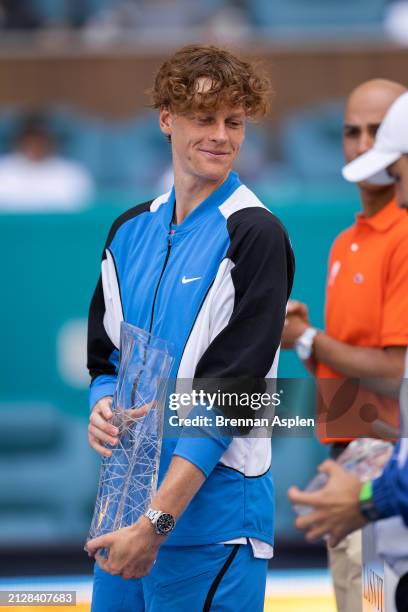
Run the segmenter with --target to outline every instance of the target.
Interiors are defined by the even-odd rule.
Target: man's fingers
[[[324,537],[327,533],[327,528],[324,526],[319,525],[312,528],[307,532],[305,536],[306,540],[312,542]]]
[[[308,315],[308,309],[307,305],[299,301],[295,300],[289,300],[289,301],[287,305],[286,314],[288,315],[297,314],[303,317]]]
[[[111,445],[112,446],[116,445],[118,442],[118,438],[108,434],[96,427],[92,424],[88,425],[88,430],[89,434],[100,442],[107,443]]]
[[[295,525],[299,530],[308,530],[318,524],[321,524],[325,517],[321,512],[317,511],[312,511],[306,515],[300,516],[296,518]]]
[[[296,487],[291,487],[288,492],[288,496],[292,504],[296,504],[317,507],[321,506],[323,502],[323,497],[320,491],[306,492],[308,491],[301,491]]]
[[[341,471],[343,471],[343,468],[337,463],[334,460],[328,459],[323,462],[323,463],[319,465],[318,470],[329,475]]]
[[[107,402],[100,405],[100,412],[102,415],[106,420],[110,420],[112,418],[113,414],[111,407],[112,402]]]
[[[97,427],[102,430],[113,433],[115,428],[112,424],[109,419],[105,418],[101,411],[95,409],[90,416],[90,422]]]
[[[89,443],[91,447],[92,448],[99,454],[106,457],[110,457],[112,455],[112,451],[101,444],[97,439],[90,435],[89,436]]]
[[[118,575],[121,573],[117,571],[115,571],[115,570],[111,565],[108,558],[107,560],[98,553],[95,554],[95,559],[102,570],[112,575]]]
[[[94,413],[96,412],[101,414],[107,420],[112,419],[112,412],[111,408],[113,399],[111,396],[107,396],[100,399],[94,406],[92,412]]]
[[[105,419],[102,415],[95,411],[90,418],[90,424],[97,428],[97,429],[102,431],[113,436],[117,436],[119,432],[118,428],[113,425]]]
[[[297,300],[289,300],[287,303],[286,313],[289,314],[290,314],[297,311],[301,305],[301,304],[302,303]]]
[[[300,491],[298,487],[294,486],[293,486],[289,488],[288,492],[288,496],[289,500],[293,503],[301,503],[302,497],[304,494],[304,492]]]
[[[295,524],[296,528],[301,530],[306,531],[305,538],[309,541],[313,541],[322,537],[328,532],[328,527],[326,523],[326,517],[325,513],[318,510],[307,513],[309,514],[297,517]],[[312,496],[313,492],[309,495]],[[312,505],[311,503],[306,505]]]
[[[113,541],[112,534],[106,534],[101,536],[94,538],[90,540],[86,543],[86,549],[90,555],[94,556],[100,548],[109,548]]]
[[[126,416],[128,416],[134,419],[140,418],[144,416],[149,412],[151,408],[154,408],[157,402],[153,401],[131,410],[126,411]]]

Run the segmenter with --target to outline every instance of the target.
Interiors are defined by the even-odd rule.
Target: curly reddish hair
[[[179,114],[213,111],[223,106],[242,107],[248,118],[255,118],[264,116],[268,112],[271,89],[269,78],[264,74],[259,73],[251,63],[242,60],[227,50],[210,45],[189,45],[180,49],[170,58],[164,62],[157,73],[153,87],[150,92],[154,109],[167,108],[172,112]]]

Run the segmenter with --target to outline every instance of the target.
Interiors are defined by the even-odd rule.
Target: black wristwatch
[[[359,504],[361,513],[367,521],[372,522],[379,520],[381,517],[379,512],[374,502],[373,495],[372,481],[368,481],[363,484],[360,491],[359,498]]]
[[[171,532],[174,528],[176,523],[175,518],[171,514],[163,512],[159,510],[155,510],[151,508],[148,508],[144,515],[147,519],[148,518],[154,527],[157,534],[160,535],[166,535]]]

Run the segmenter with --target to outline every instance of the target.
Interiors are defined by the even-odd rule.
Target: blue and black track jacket
[[[379,510],[381,518],[388,518],[399,514],[408,528],[408,438],[403,438],[397,445],[390,460],[386,465],[382,474],[378,478],[373,481],[373,497],[375,506]]]
[[[232,171],[225,182],[186,217],[182,223],[172,227],[175,198],[174,190],[149,202],[136,206],[119,217],[112,226],[103,253],[101,275],[90,306],[88,346],[88,366],[91,374],[90,405],[114,392],[118,366],[120,322],[124,320],[172,343],[175,347],[175,360],[172,375],[180,379],[230,379],[243,377],[257,379],[276,376],[280,341],[287,302],[293,282],[294,261],[289,239],[280,222],[239,179]],[[163,439],[159,479],[163,478],[173,455],[185,457],[208,477],[179,520],[175,529],[166,541],[168,545],[208,544],[246,536],[273,544],[274,510],[270,438],[206,436],[191,437],[182,435],[177,439]]]

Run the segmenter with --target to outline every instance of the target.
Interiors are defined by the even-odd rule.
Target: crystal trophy
[[[147,509],[156,490],[163,429],[163,419],[167,396],[168,381],[173,360],[171,348],[167,342],[125,322],[121,322],[119,370],[112,406],[113,417],[111,422],[119,429],[118,444],[113,447],[106,445],[112,452],[111,457],[103,457],[96,502],[88,539],[103,535],[135,523]],[[107,550],[98,551],[107,558]]]

